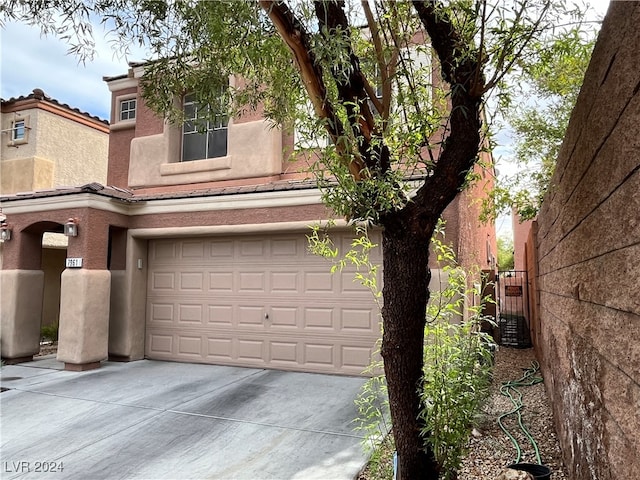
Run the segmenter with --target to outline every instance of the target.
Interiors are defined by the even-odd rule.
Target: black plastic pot
[[[524,471],[529,473],[533,476],[535,480],[550,480],[552,472],[550,468],[544,465],[527,463],[518,463],[507,466],[507,468],[520,471]]]

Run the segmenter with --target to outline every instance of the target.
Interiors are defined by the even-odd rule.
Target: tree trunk
[[[395,442],[399,463],[399,479],[439,479],[439,470],[431,449],[426,449],[420,433],[421,425],[418,416],[420,405],[418,390],[422,375],[424,334],[426,307],[429,296],[428,286],[430,277],[428,262],[430,232],[422,232],[418,235],[412,234],[406,226],[401,227],[396,223],[393,227],[388,226],[383,233],[383,251],[384,281],[383,292],[384,306],[382,311],[384,331],[381,353],[384,360],[384,368],[387,381]]]

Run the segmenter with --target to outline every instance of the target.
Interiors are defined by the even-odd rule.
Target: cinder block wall
[[[551,398],[565,460],[572,480],[605,480],[640,479],[640,6],[640,2],[613,1],[605,19],[559,158],[552,185],[538,218],[537,246],[539,299],[538,357],[541,361],[547,389]]]

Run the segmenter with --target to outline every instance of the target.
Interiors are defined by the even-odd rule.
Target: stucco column
[[[111,277],[111,273],[107,270],[67,269],[61,274],[61,297],[60,310],[58,360],[65,363],[65,369],[77,371],[98,368],[101,361],[106,359],[108,355],[108,343]]]
[[[109,339],[109,359],[113,361],[128,361],[144,359],[145,330],[146,294],[140,294],[146,292],[147,270],[146,266],[147,250],[147,239],[132,238],[131,234],[126,234],[126,246],[123,250],[123,262],[120,266],[123,270],[111,270],[112,279],[111,284],[111,301]],[[114,264],[112,255],[112,265]]]
[[[17,363],[32,360],[34,354],[38,353],[40,349],[40,328],[42,312],[42,304],[44,284],[44,272],[40,270],[0,270],[1,314],[1,351],[2,357],[8,363]]]

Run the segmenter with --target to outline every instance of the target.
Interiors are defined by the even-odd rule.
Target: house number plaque
[[[83,258],[66,258],[66,267],[69,268],[81,268],[83,264]]]

